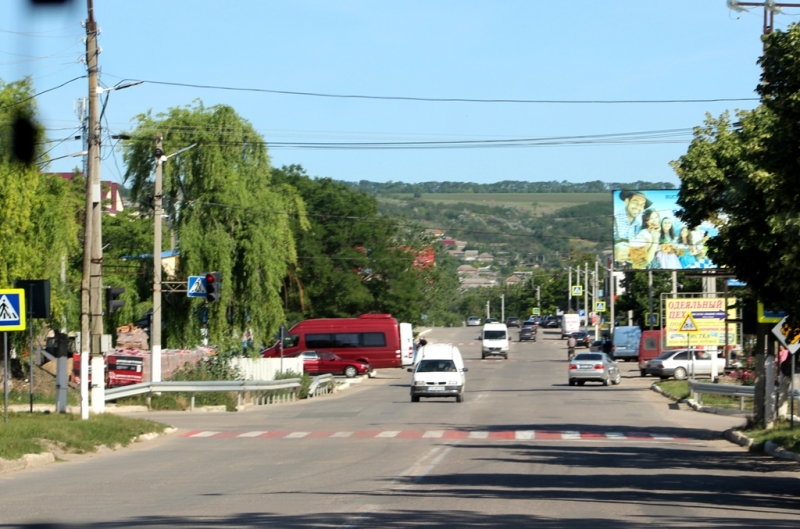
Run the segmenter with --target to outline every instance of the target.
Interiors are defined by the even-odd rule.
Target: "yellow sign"
[[[606,310],[606,302],[602,301],[598,302],[596,302],[595,312],[605,312]]]
[[[25,289],[0,289],[0,331],[5,331],[26,330],[26,314],[25,293]]]
[[[763,303],[759,301],[757,304],[757,321],[760,323],[780,323],[787,313],[780,311],[774,312],[765,310]]]
[[[532,315],[536,316],[540,315],[540,308],[532,308]]]
[[[575,296],[581,296],[583,293],[582,287],[580,286],[573,286],[572,289],[572,295]]]
[[[733,319],[737,316],[733,307],[735,299],[729,297],[727,309],[725,303],[725,298],[699,298],[666,298],[665,303],[665,311],[666,347],[677,347],[690,345],[715,346],[724,346],[726,342],[726,318]],[[739,340],[736,332],[737,326],[729,323],[727,341],[728,345],[737,345]]]

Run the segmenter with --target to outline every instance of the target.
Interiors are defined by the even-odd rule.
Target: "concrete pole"
[[[165,157],[163,153],[163,134],[157,132],[155,155],[156,161],[154,199],[154,253],[153,308],[151,328],[151,382],[161,382],[161,325],[162,315],[161,296],[162,264],[161,260],[162,248],[162,168]]]
[[[565,312],[569,312],[572,308],[572,268],[570,265],[569,269],[568,280],[568,302],[567,311]]]
[[[504,309],[504,294],[501,294],[501,322],[505,322]]]
[[[81,417],[85,420],[89,418],[89,387],[88,383],[89,365],[91,350],[91,299],[92,254],[93,228],[93,196],[95,188],[91,169],[88,163],[86,179],[86,202],[84,220],[84,247],[83,266],[81,286],[81,336],[80,359],[80,389]],[[93,116],[97,118],[96,102],[97,80],[97,38],[96,24],[93,17],[92,0],[88,0],[89,16],[86,25],[86,58],[88,70],[89,89],[90,99],[93,94],[95,103]],[[88,141],[88,149],[90,160],[97,147],[93,138]]]
[[[598,299],[598,286],[599,268],[599,264],[597,260],[595,262],[595,268],[593,280],[593,303],[592,312],[595,313],[595,340],[600,340],[600,317],[596,310]]]
[[[588,328],[589,320],[590,309],[588,300],[589,294],[588,288],[589,284],[589,279],[588,262],[586,262],[584,268],[584,303],[585,321],[584,328]]]
[[[608,269],[609,279],[608,285],[609,287],[608,298],[610,314],[610,318],[609,331],[610,335],[613,335],[615,324],[615,285],[616,281],[614,273],[614,262],[613,258],[608,261],[609,265]]]

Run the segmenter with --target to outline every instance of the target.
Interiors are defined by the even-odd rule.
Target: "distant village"
[[[493,287],[502,284],[509,286],[523,283],[534,274],[530,271],[518,271],[505,278],[500,277],[500,272],[492,270],[491,264],[505,265],[504,259],[496,257],[492,254],[487,252],[480,253],[476,250],[464,250],[468,242],[448,238],[442,230],[434,229],[425,230],[444,245],[448,254],[465,263],[458,267],[457,271],[461,291],[482,287]]]

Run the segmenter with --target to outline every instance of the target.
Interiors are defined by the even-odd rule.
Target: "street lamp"
[[[163,136],[159,133],[157,137],[155,154],[156,160],[154,199],[154,255],[153,307],[151,329],[151,382],[161,382],[161,282],[162,266],[161,257],[162,235],[161,231],[162,213],[162,164],[170,158],[196,147],[196,143],[165,156],[162,149]]]

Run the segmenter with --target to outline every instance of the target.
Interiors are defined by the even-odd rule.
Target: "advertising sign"
[[[613,190],[613,222],[614,270],[651,269],[673,270],[690,269],[714,269],[718,267],[708,259],[706,243],[718,234],[718,229],[709,222],[705,222],[692,230],[676,216],[676,212],[681,208],[677,205],[678,190]]]
[[[726,312],[724,298],[666,298],[665,303],[665,315],[666,343],[667,347],[706,346],[724,346],[726,342],[725,335],[725,322],[726,316],[731,319],[735,318],[735,298],[728,299],[728,308]],[[727,341],[728,345],[739,345],[735,331],[735,325],[729,324],[728,329],[729,333]]]

